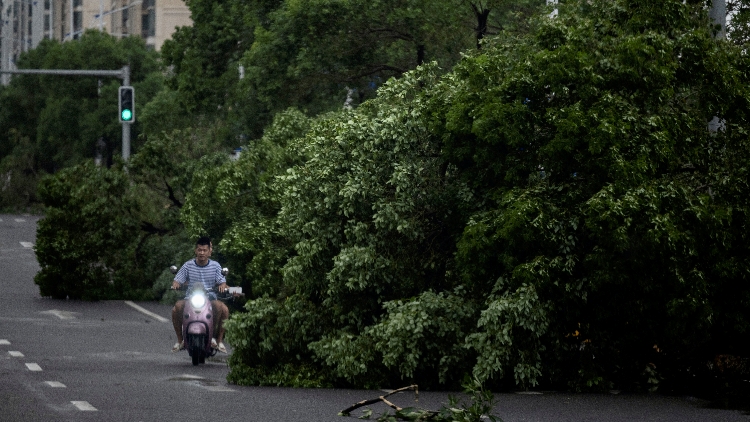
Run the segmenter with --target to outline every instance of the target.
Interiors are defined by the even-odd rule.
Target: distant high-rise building
[[[0,69],[16,69],[15,62],[21,53],[34,48],[44,39],[55,39],[61,41],[76,39],[88,28],[98,29],[118,37],[124,37],[132,35],[142,37],[150,48],[159,50],[164,41],[170,38],[176,27],[191,25],[190,11],[183,0],[0,0]],[[2,83],[7,83],[9,75],[5,74],[1,77]]]

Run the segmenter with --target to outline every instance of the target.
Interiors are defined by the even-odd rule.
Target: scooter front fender
[[[207,325],[201,322],[194,322],[190,324],[189,324],[186,330],[187,334],[200,335],[207,335],[208,333],[208,329]]]

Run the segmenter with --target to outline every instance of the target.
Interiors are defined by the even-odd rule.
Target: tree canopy
[[[392,76],[398,76],[422,63],[437,60],[447,69],[458,61],[462,52],[477,45],[477,12],[483,15],[485,22],[481,34],[491,33],[502,28],[522,28],[524,21],[545,3],[540,0],[503,0],[481,1],[445,0],[436,1],[414,0],[343,1],[317,0],[270,1],[266,0],[217,2],[204,0],[189,1],[194,25],[178,29],[173,39],[166,42],[162,51],[165,62],[174,72],[167,83],[177,94],[180,106],[190,112],[225,115],[236,123],[228,136],[242,135],[257,139],[276,113],[293,106],[312,115],[339,109],[345,103],[355,105],[374,96],[376,88]]]
[[[34,186],[39,175],[54,172],[92,158],[98,150],[105,161],[110,160],[113,152],[119,155],[121,131],[117,118],[117,89],[121,82],[112,78],[46,75],[15,75],[8,86],[0,86],[0,173],[8,175],[10,180],[0,194],[0,206],[21,205],[34,201]],[[91,30],[84,33],[76,42],[62,43],[51,40],[43,40],[38,47],[22,55],[17,64],[19,68],[36,69],[82,69],[117,70],[128,64],[131,68],[132,83],[138,90],[139,99],[144,105],[160,88],[160,78],[153,73],[159,70],[156,53],[148,51],[143,41],[134,37],[119,40],[98,31]],[[139,124],[136,124],[133,138],[137,139]]]
[[[311,366],[332,371],[333,377],[359,385],[383,385],[401,377],[428,383],[453,383],[467,372],[485,381],[514,380],[518,385],[563,384],[570,388],[655,387],[654,370],[678,378],[678,372],[714,353],[740,350],[737,333],[749,330],[745,310],[750,299],[745,273],[747,220],[744,170],[747,159],[747,60],[741,49],[714,39],[702,4],[619,2],[571,2],[561,6],[559,19],[536,18],[528,34],[504,33],[486,40],[480,53],[466,58],[445,76],[431,64],[383,85],[375,98],[354,110],[322,120],[295,144],[306,160],[277,177],[279,232],[294,245],[281,269],[280,284],[251,302],[229,323],[231,339],[238,346],[232,358],[230,380],[255,383],[281,379]],[[720,116],[725,128],[712,134],[706,126],[713,116]]]

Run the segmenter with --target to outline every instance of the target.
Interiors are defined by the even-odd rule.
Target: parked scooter
[[[179,290],[188,290],[184,311],[182,325],[182,331],[185,348],[188,352],[192,360],[193,365],[204,363],[206,358],[216,355],[216,350],[211,347],[211,341],[214,337],[213,310],[209,293],[213,290],[205,290],[203,283],[193,283],[190,287],[185,286]],[[170,270],[174,275],[178,270],[176,266],[171,266]],[[228,273],[228,268],[223,268],[222,273],[225,277]]]

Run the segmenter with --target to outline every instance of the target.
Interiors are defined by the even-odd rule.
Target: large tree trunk
[[[490,10],[476,4],[472,3],[471,5],[476,17],[477,21],[477,26],[475,30],[477,42],[477,49],[481,49],[481,41],[487,33],[488,29],[488,19],[490,12]]]

